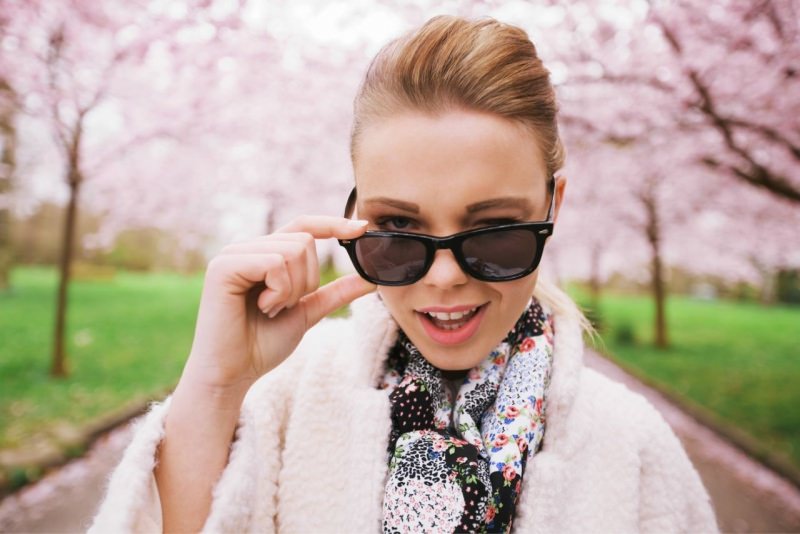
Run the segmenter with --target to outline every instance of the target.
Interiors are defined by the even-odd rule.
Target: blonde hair
[[[490,19],[472,21],[452,16],[439,16],[431,19],[419,29],[387,44],[372,61],[354,102],[354,120],[351,138],[351,158],[355,164],[360,137],[366,126],[375,121],[405,111],[418,111],[435,114],[455,109],[465,109],[494,114],[521,124],[533,132],[545,163],[547,173],[551,176],[564,165],[565,152],[556,127],[557,104],[549,73],[538,56],[534,45],[522,29]]]
[[[599,341],[599,337],[596,330],[581,310],[569,296],[562,290],[551,282],[545,280],[539,279],[536,283],[533,294],[536,299],[549,309],[557,316],[567,317],[573,321],[577,321],[583,331],[595,342]]]

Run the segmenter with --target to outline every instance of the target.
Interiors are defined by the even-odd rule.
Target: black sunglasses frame
[[[357,238],[338,241],[347,251],[356,270],[363,278],[377,285],[392,286],[410,285],[417,282],[426,275],[433,263],[436,250],[443,249],[451,250],[461,269],[466,273],[476,279],[488,282],[499,282],[510,281],[525,277],[534,271],[540,263],[546,241],[553,233],[553,222],[555,191],[555,178],[551,178],[549,190],[551,199],[546,221],[503,224],[470,230],[444,237],[440,237],[417,233],[385,231],[369,231]],[[472,269],[463,254],[462,245],[465,240],[475,236],[507,231],[509,230],[524,230],[532,232],[537,244],[537,252],[530,266],[526,269],[513,275],[496,277],[486,276]],[[364,271],[357,257],[356,242],[365,237],[396,237],[413,240],[423,244],[426,252],[424,265],[418,274],[411,278],[400,281],[390,282],[373,278]],[[351,216],[356,201],[356,188],[350,194],[345,209],[345,219]]]

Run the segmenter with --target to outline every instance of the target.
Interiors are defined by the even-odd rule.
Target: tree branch
[[[746,164],[744,167],[722,164],[710,156],[702,159],[709,167],[724,169],[733,175],[752,185],[763,188],[781,197],[800,203],[800,189],[785,176],[758,163],[750,152],[736,141],[733,130],[735,125],[730,118],[725,117],[717,110],[713,96],[709,88],[695,69],[686,66],[684,73],[697,93],[700,100],[692,106],[700,111],[721,135],[725,144],[731,152],[743,159]],[[677,36],[661,17],[651,11],[651,17],[659,27],[674,53],[679,57],[683,57],[683,47]],[[796,159],[800,160],[800,149],[775,131],[767,127],[758,128],[755,124],[749,127],[768,139],[774,134],[773,141],[787,149]]]

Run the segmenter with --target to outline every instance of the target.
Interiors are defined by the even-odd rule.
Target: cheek
[[[393,316],[396,316],[401,310],[407,292],[407,288],[403,286],[394,287],[384,286],[379,286],[377,292],[384,304]]]
[[[493,289],[501,295],[501,314],[497,319],[503,323],[511,322],[511,326],[525,309],[533,292],[538,276],[538,272],[535,272],[530,275],[522,279],[510,282],[506,282],[493,284]]]

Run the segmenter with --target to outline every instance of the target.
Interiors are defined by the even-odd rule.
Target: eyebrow
[[[467,213],[474,213],[491,209],[512,208],[523,210],[529,213],[532,209],[531,203],[527,198],[509,197],[499,197],[501,198],[489,199],[468,205],[466,209]],[[421,208],[417,204],[386,197],[378,197],[365,200],[365,204],[381,204],[412,213],[419,213]]]
[[[527,198],[511,197],[501,197],[478,202],[467,206],[467,213],[474,213],[490,209],[507,208],[514,208],[523,210],[527,212],[531,211],[533,207],[531,203]]]
[[[390,198],[386,197],[377,197],[364,200],[364,204],[381,204],[412,213],[419,213],[420,209],[419,205],[412,203]]]

